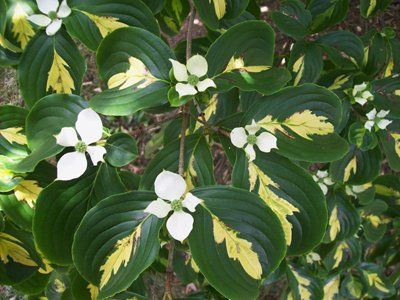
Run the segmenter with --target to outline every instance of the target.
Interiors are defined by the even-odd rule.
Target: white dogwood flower
[[[277,148],[277,140],[275,136],[268,132],[263,132],[257,136],[256,134],[260,129],[260,125],[259,127],[253,119],[251,125],[247,125],[243,128],[244,127],[237,127],[232,130],[230,134],[230,138],[233,145],[239,148],[244,148],[247,155],[249,159],[249,161],[253,161],[256,157],[256,153],[254,149],[254,145],[257,145],[260,151],[267,153],[271,151],[271,149]]]
[[[200,81],[200,78],[206,76],[208,69],[208,65],[207,61],[203,56],[199,55],[193,55],[187,62],[186,66],[178,61],[172,59],[168,59],[171,61],[173,68],[173,73],[175,78],[178,82],[175,87],[175,88],[181,98],[182,97],[188,95],[194,95],[198,93],[198,92],[202,92],[211,87],[217,87],[212,79],[206,78]]]
[[[368,90],[368,84],[364,82],[362,84],[356,85],[354,87],[352,93],[353,96],[355,101],[356,102],[363,106],[365,104],[369,101],[372,101],[374,98],[373,94]]]
[[[157,176],[154,185],[156,194],[158,198],[150,203],[145,210],[146,213],[150,213],[160,218],[164,218],[168,215],[170,211],[173,211],[172,215],[168,218],[166,225],[168,231],[173,238],[181,242],[188,237],[193,228],[193,224],[194,220],[191,214],[187,213],[182,209],[185,208],[190,212],[194,212],[197,205],[203,201],[201,200],[190,193],[187,193],[182,201],[182,199],[187,187],[186,183],[183,177],[178,174],[165,170]]]
[[[328,174],[328,171],[324,171],[318,170],[316,174],[317,175],[313,175],[313,178],[315,182],[319,185],[325,196],[327,194],[328,190],[328,186],[330,186],[334,184],[334,183]]]
[[[88,153],[94,166],[103,161],[103,157],[107,150],[103,146],[95,145],[90,146],[90,145],[99,141],[102,137],[103,127],[101,119],[98,114],[89,108],[83,110],[79,113],[75,124],[75,128],[71,127],[64,127],[56,137],[57,144],[66,147],[75,147],[75,152],[65,153],[60,159],[57,164],[57,180],[70,180],[80,177],[87,170],[87,161],[85,153]],[[81,139],[78,139],[77,132]]]
[[[378,113],[375,108],[368,113],[366,115],[368,119],[364,126],[367,130],[371,131],[375,124],[379,129],[386,129],[387,126],[393,122],[391,121],[383,118],[388,115],[390,111],[380,110]]]
[[[46,27],[46,34],[49,36],[56,34],[62,25],[62,19],[67,17],[71,14],[71,10],[68,5],[66,0],[62,0],[61,5],[58,0],[36,0],[38,8],[44,14],[34,14],[28,17],[28,20],[41,27]]]

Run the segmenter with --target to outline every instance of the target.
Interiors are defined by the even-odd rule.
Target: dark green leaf
[[[138,151],[136,141],[133,137],[125,133],[115,133],[111,137],[107,139],[107,142],[105,147],[107,151],[105,158],[112,166],[117,167],[121,167],[126,165],[133,161],[138,155]]]
[[[65,78],[65,73],[62,74],[63,86],[69,86],[69,80],[73,82],[71,89],[74,94],[79,94],[84,74],[86,70],[86,64],[77,47],[71,38],[64,30],[60,30],[56,35],[49,37],[46,33],[42,32],[37,33],[29,42],[22,56],[18,69],[19,88],[26,104],[31,107],[40,99],[50,93],[56,92],[53,87],[49,87],[49,72],[52,66],[56,52],[62,58],[67,65],[64,66],[71,78]],[[70,94],[70,91],[62,89],[57,92]],[[61,76],[57,81],[61,83]]]
[[[36,245],[49,261],[61,265],[68,265],[72,263],[71,249],[74,234],[86,211],[100,201],[108,196],[124,192],[125,189],[115,169],[105,164],[101,164],[97,171],[90,170],[81,178],[69,181],[56,181],[47,187],[41,192],[37,200],[33,225],[33,229]]]

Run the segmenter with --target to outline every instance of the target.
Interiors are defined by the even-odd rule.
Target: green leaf
[[[128,191],[135,190],[137,190],[138,189],[141,176],[139,174],[133,173],[129,171],[125,170],[120,170],[119,173],[121,180],[125,186]]]
[[[356,270],[351,274],[347,274],[344,278],[341,283],[341,288],[340,290],[342,295],[350,299],[358,299],[360,298],[366,293],[368,285],[366,279],[361,272],[361,271]]]
[[[208,77],[212,78],[216,81],[217,89],[225,91],[235,87],[248,91],[255,90],[265,94],[270,94],[277,91],[282,87],[290,80],[290,76],[287,70],[273,67],[274,44],[275,39],[273,30],[269,25],[262,21],[246,21],[230,28],[221,35],[210,47],[207,53],[206,58],[208,62]]]
[[[13,289],[14,288],[18,291],[26,295],[36,295],[43,291],[46,287],[49,281],[50,274],[43,274],[37,271],[31,276],[27,279],[22,282],[17,284],[18,285],[13,285]]]
[[[27,155],[28,150],[24,142],[20,144],[15,141],[11,142],[2,135],[2,130],[7,130],[14,129],[22,140],[26,139],[21,135],[25,135],[25,119],[27,115],[28,111],[25,109],[20,107],[8,105],[2,105],[0,108],[0,155],[6,156],[11,160],[17,160],[22,158]]]
[[[71,284],[71,291],[74,299],[89,300],[93,299],[91,297],[95,298],[97,291],[97,287],[96,287],[88,282],[80,275],[76,269],[72,269],[70,272]]]
[[[113,88],[105,91],[97,95],[91,99],[90,104],[93,109],[103,114],[110,115],[129,115],[139,110],[157,106],[167,103],[167,93],[170,86],[169,79],[169,72],[172,67],[169,58],[174,58],[174,55],[170,48],[157,36],[143,29],[130,27],[118,29],[106,37],[101,44],[97,53],[97,61],[101,78]],[[129,68],[134,67],[131,62],[136,63],[136,69],[138,64],[149,72],[143,75],[145,79],[127,87],[110,84],[114,81],[115,76],[122,76]]]
[[[142,0],[153,12],[155,14],[159,13],[163,8],[165,0]]]
[[[60,270],[54,270],[50,275],[50,279],[48,284],[44,293],[48,298],[56,300],[68,299],[72,299],[70,286],[71,284],[69,276],[68,278],[68,273],[65,272],[65,273]]]
[[[323,49],[327,53],[330,60],[338,67],[342,69],[347,69],[351,70],[355,68],[359,68],[362,66],[364,55],[364,49],[362,41],[354,34],[350,32],[346,31],[338,31],[334,32],[328,33],[318,39],[317,42]]]
[[[391,296],[396,293],[396,289],[390,281],[388,277],[384,273],[384,269],[380,266],[375,264],[369,263],[365,263],[360,267],[367,281],[369,286],[368,291],[368,296],[378,298],[386,298]]]
[[[0,125],[0,129],[10,128],[11,127],[24,127],[26,118],[28,113],[28,110],[18,106],[8,105],[2,105],[0,108],[0,118],[1,122]]]
[[[210,29],[217,30],[220,26],[220,20],[223,18],[230,19],[234,18],[238,16],[245,10],[249,3],[249,0],[209,0],[205,1],[201,0],[194,0],[195,7],[201,18]]]
[[[381,217],[380,217],[376,215],[372,214],[368,216],[367,216],[365,220],[363,222],[364,236],[367,241],[373,243],[375,243],[381,239],[385,234],[387,230],[387,226],[386,224],[382,222]]]
[[[93,50],[97,49],[100,42],[107,34],[118,28],[131,26],[145,29],[159,36],[159,27],[150,9],[141,1],[118,0],[111,3],[107,0],[72,0],[69,4],[72,9],[72,14],[67,18],[65,23],[68,31],[71,35],[77,38],[81,41],[88,47]]]
[[[350,201],[344,194],[335,192],[327,195],[328,213],[329,213],[328,220],[328,225],[324,240],[324,242],[328,243],[334,241],[339,241],[350,238],[357,232],[360,226],[360,216],[358,212],[354,206]]]
[[[74,127],[79,112],[83,109],[87,107],[87,103],[80,97],[75,95],[55,94],[45,97],[36,103],[29,113],[26,122],[26,133],[29,147],[32,152],[18,164],[10,167],[13,171],[21,173],[33,171],[35,167],[41,160],[46,159],[59,153],[63,150],[62,146],[56,144],[55,135],[59,133],[63,127]]]
[[[20,201],[16,198],[13,192],[6,194],[0,194],[0,206],[3,211],[11,221],[22,228],[26,230],[31,231],[34,211],[26,202]]]
[[[389,165],[393,170],[398,171],[400,170],[400,135],[394,132],[384,131],[379,131],[378,134],[383,147],[384,152],[388,161]]]
[[[289,283],[290,291],[289,296],[296,300],[307,299],[323,299],[324,292],[323,289],[323,283],[321,279],[317,277],[305,268],[301,268],[290,266],[287,270],[287,274]]]
[[[319,32],[332,26],[344,20],[347,16],[349,8],[349,0],[312,0],[308,2],[307,9],[311,11],[313,19],[311,26],[312,32]]]
[[[348,134],[348,139],[350,143],[356,145],[360,150],[364,151],[369,150],[375,148],[378,142],[378,139],[376,134],[366,129],[362,123],[360,122],[355,122],[350,126]]]
[[[325,162],[337,160],[344,156],[348,150],[348,146],[345,140],[335,133],[334,129],[339,125],[341,117],[341,105],[339,100],[336,95],[324,88],[311,84],[306,84],[296,87],[288,87],[272,95],[261,97],[253,102],[253,104],[245,114],[242,120],[241,124],[246,125],[251,123],[253,119],[263,128],[273,133],[277,138],[278,153],[291,159],[313,162]]]
[[[249,164],[242,150],[238,150],[236,160],[232,174],[232,181],[234,186],[251,190],[257,194],[278,216],[284,230],[289,255],[299,255],[308,252],[321,242],[324,235],[327,222],[327,211],[324,197],[319,188],[309,174],[305,170],[273,152],[269,153],[264,153],[257,151],[256,160]]]
[[[383,175],[383,176],[379,176],[373,183],[376,193],[377,197],[378,197],[386,202],[389,206],[394,207],[399,205],[398,199],[399,201],[400,197],[400,181],[397,175]]]
[[[288,63],[288,68],[294,73],[293,76],[294,81],[293,84],[295,86],[302,83],[312,83],[316,82],[319,78],[323,68],[323,64],[322,53],[319,47],[314,43],[306,43],[301,41],[295,43],[291,52],[290,59]]]
[[[272,11],[272,19],[275,23],[279,30],[291,37],[297,40],[305,39],[304,38],[311,33],[308,29],[311,21],[311,13],[305,7],[304,3],[298,0],[287,0],[282,2],[279,11]]]
[[[364,18],[368,18],[377,14],[379,10],[384,11],[392,1],[390,0],[361,0],[360,3],[360,10],[361,14]]]
[[[179,30],[183,25],[190,11],[190,6],[188,1],[182,0],[169,0],[165,1],[165,5],[164,9],[158,16],[158,20],[163,32],[167,33],[168,35],[173,36],[177,34]],[[192,47],[192,53],[198,53],[193,49]],[[193,47],[195,43],[194,44],[192,40]]]
[[[33,226],[33,232],[36,244],[41,253],[43,253],[48,260],[59,265],[67,265],[72,264],[71,248],[74,234],[86,211],[101,200],[111,195],[124,192],[125,190],[116,170],[106,164],[101,164],[97,170],[91,169],[81,178],[69,181],[56,181],[44,189],[40,194],[37,200]]]
[[[73,41],[65,31],[61,30],[55,35],[50,37],[45,33],[41,32],[37,33],[29,42],[22,56],[18,69],[19,88],[26,104],[31,107],[40,99],[46,95],[54,92],[70,94],[70,93],[79,94],[84,74],[86,70],[86,64],[78,49]]]
[[[214,184],[213,161],[208,145],[204,137],[199,135],[188,135],[185,140],[185,163],[187,184],[190,186],[199,185],[201,186]],[[141,179],[139,189],[152,190],[156,177],[164,170],[168,170],[174,172],[178,172],[179,150],[180,139],[176,139],[167,145],[153,158],[147,166],[145,171]]]
[[[20,283],[32,276],[38,268],[38,266],[41,262],[41,260],[35,249],[35,245],[31,234],[25,231],[18,229],[8,222],[6,222],[4,230],[0,234],[0,242],[2,251],[2,255],[0,261],[0,284],[11,285]]]
[[[330,271],[334,271],[335,274],[350,268],[359,263],[361,257],[362,249],[361,244],[359,240],[355,238],[349,238],[351,239],[344,240],[337,243],[328,254],[324,258],[323,262],[326,268]]]
[[[107,139],[107,142],[105,147],[107,151],[105,158],[106,161],[115,167],[121,167],[126,165],[133,161],[138,156],[138,152],[136,140],[128,134],[124,133],[115,133],[111,137]]]
[[[114,268],[108,280],[100,290],[99,299],[109,297],[128,288],[132,283],[145,269],[149,267],[156,258],[160,247],[158,236],[163,220],[143,212],[151,201],[156,199],[156,195],[152,192],[140,191],[136,191],[110,197],[100,202],[86,214],[75,235],[73,247],[74,262],[80,274],[88,281],[99,288],[104,274],[103,267],[107,266],[106,270]],[[127,251],[121,253],[119,264],[111,262],[112,256],[125,245]],[[130,243],[122,243],[122,241],[136,232]]]
[[[352,146],[347,154],[341,159],[337,161],[331,163],[330,168],[330,172],[332,179],[339,182],[343,182],[347,184],[354,185],[359,185],[364,184],[370,182],[376,178],[379,174],[380,168],[381,154],[378,146],[372,150],[366,151],[362,151],[358,150],[355,146]]]
[[[363,64],[363,72],[372,77],[373,77],[380,73],[384,68],[386,64],[389,59],[390,54],[389,49],[390,49],[390,45],[386,39],[381,36],[375,29],[373,29],[362,37],[364,44],[365,50],[365,56]]]
[[[194,260],[202,273],[211,285],[227,298],[234,299],[255,299],[259,293],[258,289],[261,281],[249,275],[244,269],[242,259],[249,258],[248,252],[244,247],[243,240],[251,244],[251,251],[256,254],[255,261],[251,259],[253,268],[257,263],[262,265],[262,279],[277,268],[285,253],[285,244],[282,227],[276,215],[255,195],[246,191],[226,186],[198,188],[192,191],[195,196],[203,200],[203,205],[198,207],[193,215],[194,219],[194,226],[188,240],[190,249]],[[213,218],[218,220],[224,231],[229,230],[230,238],[234,240],[234,245],[239,248],[233,249],[230,256],[227,251],[227,240],[221,241],[217,235]],[[243,255],[238,258],[233,258],[236,251]]]
[[[0,0],[0,35],[4,35],[3,34],[5,30],[6,25],[6,21],[7,15],[6,16],[7,10],[7,5],[5,1],[6,0]]]

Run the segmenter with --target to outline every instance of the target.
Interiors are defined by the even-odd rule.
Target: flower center
[[[256,135],[248,135],[247,138],[247,142],[251,145],[255,144],[257,140],[257,139]]]
[[[175,211],[181,211],[183,207],[182,202],[182,200],[173,200],[171,203],[171,208]]]
[[[188,83],[193,86],[196,86],[199,81],[199,78],[195,75],[189,75],[188,78]]]
[[[83,141],[79,141],[75,146],[75,150],[80,153],[85,153],[86,149],[87,151],[87,146]]]
[[[53,20],[57,18],[57,12],[55,11],[51,11],[48,13],[48,17],[52,20]]]

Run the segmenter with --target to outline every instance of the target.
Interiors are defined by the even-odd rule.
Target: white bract
[[[91,109],[84,109],[79,113],[75,124],[75,128],[71,127],[64,127],[56,137],[57,144],[66,147],[75,147],[75,152],[65,153],[57,163],[57,180],[70,180],[80,177],[87,170],[87,161],[85,153],[88,153],[94,166],[99,162],[104,162],[103,157],[107,150],[102,146],[97,145],[89,146],[92,144],[100,141],[102,137],[103,127],[101,119],[98,114]],[[81,139],[81,140],[78,139],[77,132]]]
[[[239,148],[244,148],[250,162],[256,158],[256,153],[254,149],[254,145],[257,145],[260,151],[267,153],[271,151],[271,149],[277,148],[277,140],[275,136],[268,132],[263,132],[257,136],[256,134],[260,129],[260,125],[259,127],[253,119],[251,125],[247,125],[243,128],[244,127],[238,127],[233,129],[230,134],[230,138],[233,145]]]
[[[193,55],[187,62],[186,66],[178,61],[172,59],[168,59],[171,61],[173,68],[173,73],[175,78],[178,82],[175,87],[175,88],[179,95],[179,97],[190,95],[195,95],[199,92],[203,92],[207,89],[211,87],[217,87],[212,79],[206,78],[200,81],[200,78],[206,76],[208,69],[208,64],[206,60],[203,56],[199,55]]]
[[[203,201],[201,200],[190,193],[187,193],[182,201],[182,199],[186,191],[187,186],[183,177],[178,174],[168,171],[162,171],[157,177],[154,184],[156,194],[158,198],[150,203],[145,210],[145,212],[152,214],[160,218],[164,218],[168,215],[170,211],[173,211],[172,215],[168,218],[166,225],[168,231],[173,238],[181,242],[188,237],[193,228],[194,219],[193,219],[192,215],[182,210],[185,208],[191,212],[194,212],[197,205]]]
[[[386,129],[387,126],[393,122],[391,121],[383,118],[388,115],[390,111],[380,110],[378,113],[375,108],[368,113],[366,115],[368,119],[364,126],[367,130],[371,131],[375,124],[379,129]]]
[[[62,25],[62,19],[67,17],[71,14],[71,10],[67,3],[67,1],[65,0],[62,1],[61,4],[56,0],[36,0],[38,8],[44,14],[34,14],[28,17],[28,20],[41,27],[46,27],[46,34],[49,36],[56,34]]]
[[[325,195],[327,194],[328,190],[328,186],[330,186],[334,184],[334,183],[328,174],[328,171],[324,171],[318,170],[316,174],[317,175],[313,175],[313,178],[315,182],[317,182],[324,194]]]
[[[357,85],[354,86],[352,93],[353,96],[355,101],[356,102],[363,106],[363,105],[369,101],[372,101],[374,98],[373,94],[368,90],[368,84],[364,82],[364,83]]]

